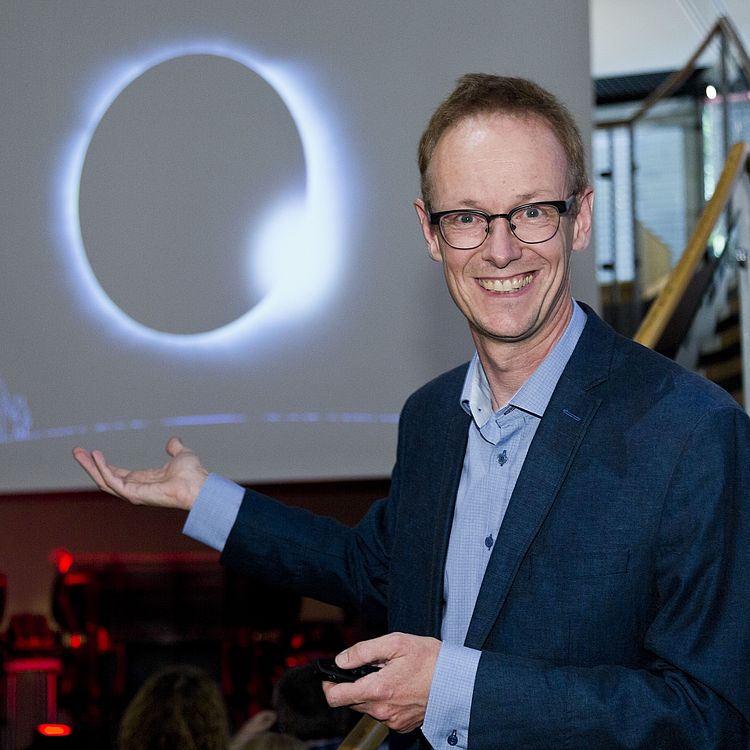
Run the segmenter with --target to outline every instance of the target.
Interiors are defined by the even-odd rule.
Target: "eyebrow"
[[[521,205],[530,202],[538,201],[540,200],[538,191],[523,194],[518,197],[518,202],[514,205]]]
[[[558,200],[553,198],[543,198],[539,197],[539,191],[520,194],[516,199],[514,203],[510,206],[508,210],[528,203],[537,202],[544,202]],[[457,202],[468,210],[477,210],[485,212],[485,210],[479,201],[472,199],[467,199]]]

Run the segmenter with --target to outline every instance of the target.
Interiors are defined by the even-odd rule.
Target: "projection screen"
[[[101,448],[119,466],[160,464],[168,435],[176,434],[200,453],[208,469],[244,482],[386,477],[394,460],[398,411],[411,390],[472,355],[468,330],[445,291],[441,269],[427,257],[412,203],[418,195],[416,144],[430,113],[462,73],[476,70],[528,76],[551,88],[569,104],[587,133],[590,105],[587,3],[469,3],[413,2],[216,3],[132,1],[117,8],[88,0],[13,2],[4,5],[0,27],[2,230],[0,404],[0,493],[63,490],[89,486],[69,454],[74,445]],[[593,257],[574,271],[590,300]]]

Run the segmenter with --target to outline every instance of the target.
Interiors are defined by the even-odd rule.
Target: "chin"
[[[474,326],[477,331],[487,337],[503,341],[512,341],[525,339],[536,331],[538,327],[538,318],[536,317],[522,319],[517,316],[504,316],[504,319],[493,319],[475,320]]]
[[[512,343],[522,341],[530,337],[535,333],[535,329],[531,329],[514,327],[498,327],[490,326],[472,325],[474,332],[484,339],[501,343]]]

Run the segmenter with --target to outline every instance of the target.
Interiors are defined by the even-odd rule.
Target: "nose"
[[[511,231],[509,220],[504,217],[498,217],[491,222],[488,235],[482,245],[482,258],[501,268],[507,266],[511,261],[520,259],[522,252],[522,244]]]

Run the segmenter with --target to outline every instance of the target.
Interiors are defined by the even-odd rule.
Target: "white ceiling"
[[[686,63],[721,14],[729,15],[743,40],[746,50],[750,51],[750,0],[590,0],[591,62],[593,78],[678,68]]]

